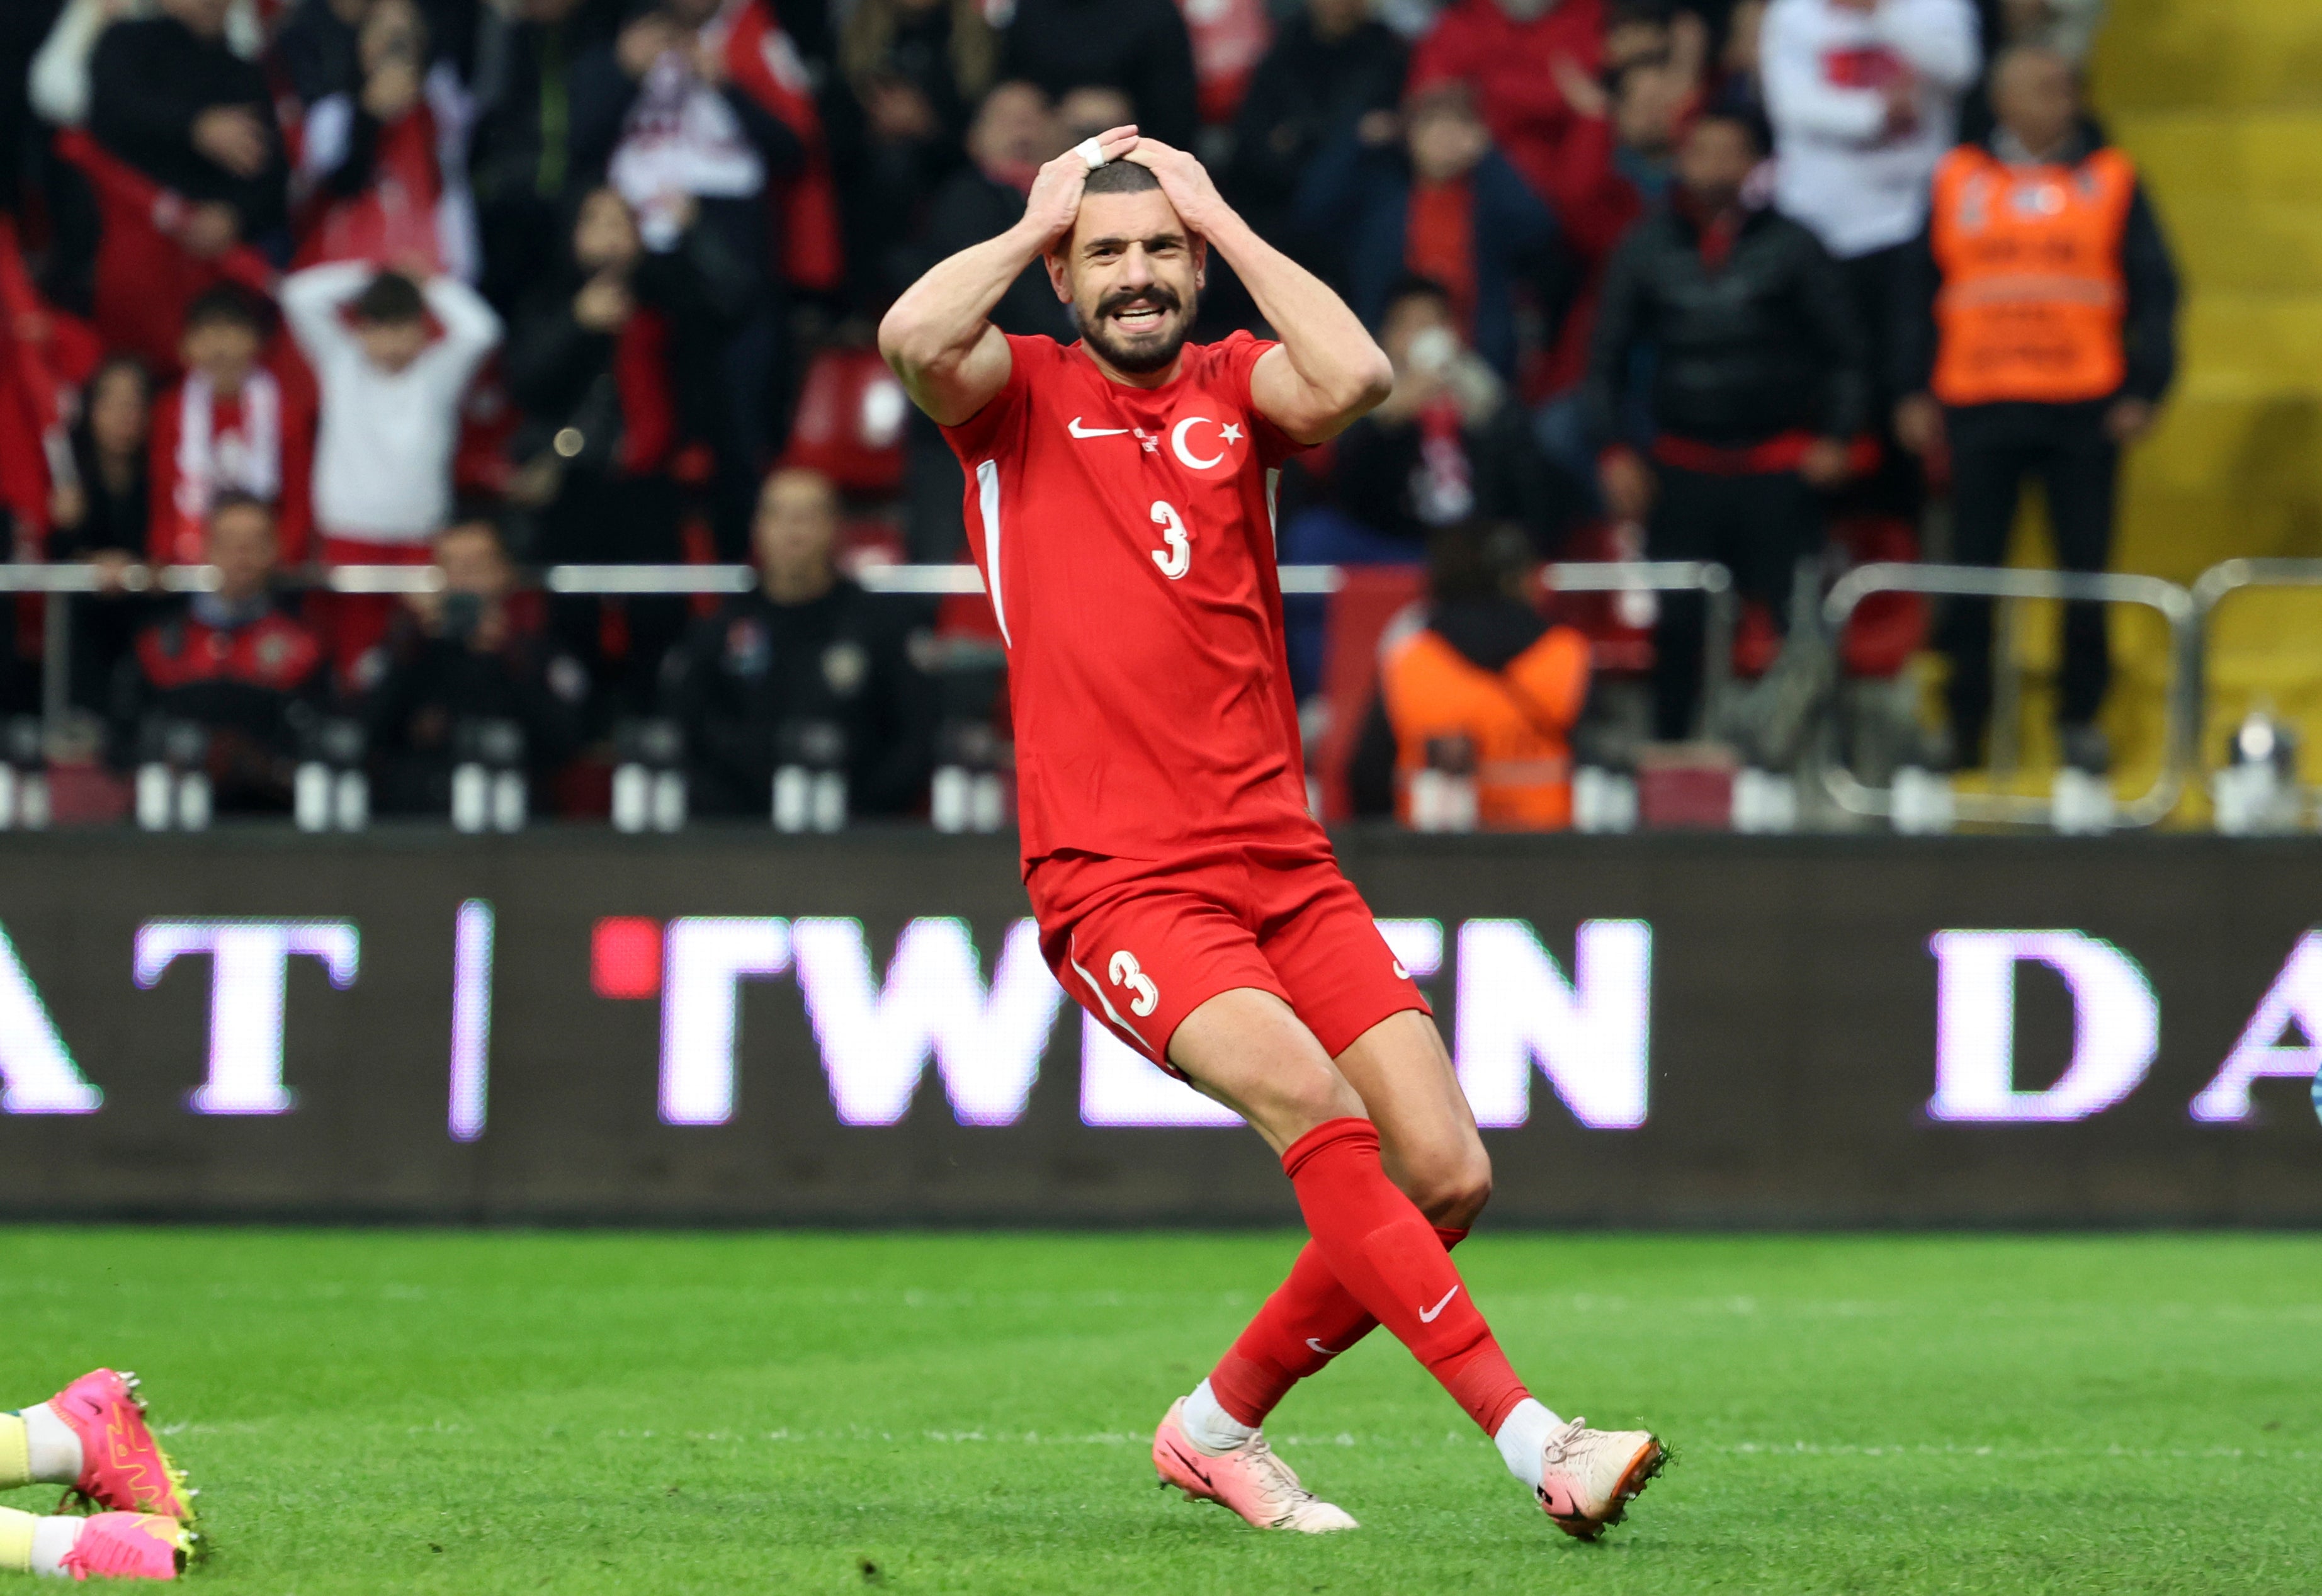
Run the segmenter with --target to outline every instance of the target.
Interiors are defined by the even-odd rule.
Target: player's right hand
[[[1070,229],[1074,223],[1090,167],[1077,152],[1069,150],[1041,167],[1028,194],[1023,226],[1036,233],[1043,247]],[[1097,140],[1108,161],[1119,160],[1138,146],[1138,137],[1135,123],[1108,129]]]

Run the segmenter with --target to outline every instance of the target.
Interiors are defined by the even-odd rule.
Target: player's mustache
[[[1181,308],[1181,300],[1175,291],[1163,285],[1156,284],[1138,289],[1119,291],[1100,301],[1096,314],[1101,318],[1130,306],[1143,305],[1166,312],[1174,312]]]

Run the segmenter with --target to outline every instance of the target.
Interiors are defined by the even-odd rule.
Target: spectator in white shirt
[[[313,513],[326,564],[425,563],[431,558],[430,540],[448,523],[453,505],[453,464],[461,425],[462,395],[477,369],[501,340],[501,321],[479,294],[453,278],[438,277],[422,285],[400,271],[343,261],[296,273],[283,282],[279,298],[288,322],[316,378],[321,405],[313,479]],[[333,650],[342,668],[360,677],[357,663],[383,636],[392,607],[372,596],[343,596],[338,605]]]
[[[1900,271],[1926,219],[1930,182],[1936,163],[1957,141],[1960,101],[1977,78],[1981,60],[1979,26],[1972,0],[1773,0],[1766,13],[1759,46],[1766,109],[1775,132],[1775,205],[1817,235],[1845,275],[1860,324],[1872,339],[1870,369],[1883,380],[1890,365],[1884,337],[1894,322]],[[1867,486],[1871,507],[1908,517],[1916,512],[1916,474],[1891,446],[1887,467]],[[1871,413],[1885,417],[1897,396],[1882,392]]]
[[[1852,260],[1909,242],[1924,223],[1929,180],[1937,160],[1956,141],[1956,107],[1980,68],[1979,28],[1970,0],[1774,0],[1766,15],[1760,46],[1768,108],[1777,139],[1777,206],[1815,233],[1835,258]]]

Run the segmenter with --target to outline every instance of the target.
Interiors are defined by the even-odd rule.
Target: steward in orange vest
[[[1523,572],[1520,534],[1483,533],[1471,523],[1442,528],[1431,545],[1431,600],[1424,625],[1391,627],[1381,649],[1378,690],[1349,775],[1356,812],[1410,820],[1411,779],[1428,763],[1430,743],[1463,738],[1473,754],[1478,818],[1485,829],[1554,830],[1571,825],[1571,729],[1582,715],[1589,681],[1589,646],[1577,630],[1550,625],[1519,595]]]
[[[2052,50],[2023,46],[2004,52],[1993,68],[1991,94],[1997,126],[1988,145],[1962,145],[1945,155],[1933,176],[1928,228],[1906,271],[1903,321],[1897,334],[1896,434],[1912,450],[1949,458],[1956,561],[1971,565],[2003,564],[2025,478],[2041,479],[2059,561],[2068,570],[2103,571],[2111,554],[2119,448],[2148,431],[2174,372],[2177,281],[2168,248],[2128,156],[2098,143],[2081,112],[2075,68]],[[2067,608],[2059,711],[2060,735],[2068,762],[2100,773],[2109,752],[2095,721],[2110,678],[2105,624],[2098,606]],[[1978,765],[1991,694],[1990,605],[1957,599],[1948,604],[1938,643],[1951,657],[1951,764]]]

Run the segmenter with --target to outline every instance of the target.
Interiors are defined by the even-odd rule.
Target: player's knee
[[[1334,1118],[1363,1116],[1361,1099],[1335,1069],[1323,1065],[1296,1070],[1284,1084],[1288,1106],[1300,1118],[1316,1126]]]
[[[1462,1229],[1469,1227],[1487,1205],[1492,1190],[1492,1175],[1488,1155],[1479,1142],[1472,1142],[1412,1172],[1412,1200],[1433,1224],[1442,1227]]]
[[[1266,1119],[1288,1140],[1332,1119],[1365,1115],[1361,1099],[1336,1070],[1319,1059],[1313,1064],[1277,1070],[1266,1085],[1262,1108]]]

